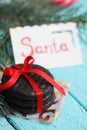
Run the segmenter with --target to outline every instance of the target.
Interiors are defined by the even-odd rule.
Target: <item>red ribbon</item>
[[[25,76],[28,81],[31,85],[36,95],[37,99],[37,112],[42,112],[42,108],[43,104],[42,99],[42,93],[40,89],[34,80],[28,75],[26,74],[28,73],[32,73],[30,72],[35,73],[36,73],[36,74],[41,76],[42,77],[46,80],[53,86],[61,93],[64,95],[65,95],[65,92],[63,88],[59,85],[47,74],[41,70],[40,70],[36,68],[29,68],[29,66],[31,66],[34,62],[34,58],[32,56],[28,56],[24,61],[24,67],[19,66],[21,65],[15,64],[14,67],[6,67],[4,71],[4,74],[12,77],[5,83],[0,85],[0,91],[3,91],[9,88],[10,88],[16,83],[20,76],[21,75]]]

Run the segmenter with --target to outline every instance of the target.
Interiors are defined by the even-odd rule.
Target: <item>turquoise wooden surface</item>
[[[3,117],[0,116],[0,130],[15,130],[11,124]]]
[[[11,117],[8,117],[8,119],[11,123],[12,124],[15,126],[16,130],[35,130],[33,129],[40,130],[46,130],[44,129],[49,130],[69,130],[67,129],[74,130],[86,130],[87,128],[87,114],[84,109],[80,106],[79,105],[70,95],[67,95],[67,96],[62,106],[61,113],[60,111],[59,115],[54,123],[50,124],[40,123],[42,122],[32,120],[28,120],[28,121],[24,119]]]
[[[55,79],[60,79],[64,81],[70,82],[71,84],[70,92],[69,93],[79,104],[80,105],[86,110],[87,110],[87,89],[86,85],[87,87],[87,81],[86,83],[87,77],[87,72],[86,74],[87,68],[87,59],[86,55],[87,51],[87,44],[83,43],[80,39],[80,44],[82,52],[83,60],[83,65],[76,66],[74,67],[70,67],[55,69],[51,69],[51,71],[55,77]]]
[[[50,70],[53,74],[56,79],[60,79],[71,83],[71,87],[70,90],[63,103],[62,108],[56,121],[52,124],[45,124],[38,121],[32,120],[27,120],[19,118],[11,117],[7,117],[10,123],[18,130],[32,130],[34,129],[39,130],[43,129],[42,130],[46,129],[51,130],[69,130],[67,129],[74,130],[87,130],[87,96],[87,84],[86,80],[87,76],[86,70],[87,72],[87,58],[86,54],[87,50],[87,45],[80,40],[80,42],[83,58],[83,65],[68,67],[62,68],[50,69]]]
[[[86,57],[87,49],[87,43],[86,43],[80,39],[80,43],[83,57],[83,65],[68,67],[59,68],[51,69],[50,70],[53,74],[55,78],[55,79],[59,79],[64,81],[69,82],[71,83],[71,87],[70,90],[63,103],[62,108],[60,111],[58,116],[54,123],[50,124],[41,123],[41,122],[34,120],[28,120],[16,117],[7,116],[6,118],[2,117],[0,117],[0,130],[37,130],[46,130],[44,129],[53,130],[87,130],[87,55]],[[66,12],[73,8],[73,6],[81,6],[80,11],[79,9],[75,15],[79,15],[87,11],[87,1],[85,0],[77,0],[77,3],[71,7],[70,6],[67,10],[66,8]],[[87,17],[86,18],[87,20]]]

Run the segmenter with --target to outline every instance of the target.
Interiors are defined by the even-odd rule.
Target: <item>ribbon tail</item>
[[[5,83],[0,85],[0,91],[3,91],[10,88],[15,84],[18,79],[20,75],[20,73],[16,73],[16,71],[13,76]]]
[[[30,69],[29,72],[31,72],[36,73],[36,74],[41,76],[42,77],[46,80],[52,85],[61,93],[64,95],[66,95],[66,94],[63,88],[58,84],[47,74],[41,70],[34,68],[32,69]]]
[[[33,79],[30,77],[28,76],[30,75],[25,74],[24,75],[31,85],[31,86],[33,89],[36,95],[37,101],[37,112],[41,112],[42,110],[43,102],[42,97],[42,93],[40,89]]]

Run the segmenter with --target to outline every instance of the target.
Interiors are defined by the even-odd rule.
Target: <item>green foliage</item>
[[[85,13],[79,14],[82,4],[78,2],[80,1],[78,0],[77,0],[76,4],[68,8],[64,8],[56,6],[55,7],[52,3],[52,0],[42,0],[44,1],[40,0],[10,0],[10,2],[9,2],[3,6],[0,7],[0,15],[1,17],[5,17],[5,18],[7,17],[13,19],[32,22],[45,23],[54,22],[58,22],[63,21],[61,22],[68,21],[76,21],[87,18],[87,11],[83,12]],[[86,3],[86,1],[84,0],[82,1]]]
[[[1,23],[0,24],[0,71],[3,71],[4,67],[8,65],[13,63],[13,55],[12,48],[10,40],[9,31],[9,26],[7,24]]]
[[[54,6],[51,2],[51,0],[1,0],[0,3],[0,71],[3,71],[4,67],[8,65],[10,65],[14,63],[13,53],[10,39],[9,32],[9,28],[18,26],[22,26],[38,24],[42,24],[46,23],[46,24],[62,22],[73,22],[73,21],[77,23],[78,33],[79,31],[79,36],[87,45],[87,10],[83,13],[79,14],[82,5],[77,3],[81,0],[77,0],[77,1],[76,5],[74,5],[68,8],[63,8]],[[9,113],[10,109],[4,100],[4,98],[0,93],[0,114],[1,112],[4,116],[7,113]],[[85,2],[87,1],[83,0],[81,1],[87,3]]]
[[[2,72],[5,66],[13,64],[14,62],[13,54],[12,49],[9,33],[9,28],[18,26],[22,26],[38,24],[46,24],[64,22],[73,22],[73,21],[77,23],[77,27],[79,31],[79,37],[81,37],[84,41],[85,44],[87,42],[86,37],[87,31],[87,11],[86,9],[83,13],[79,13],[81,9],[82,5],[78,0],[77,0],[76,4],[68,8],[63,8],[54,6],[51,2],[51,0],[43,0],[45,1],[39,0],[3,0],[5,1],[1,0],[0,9],[0,69]],[[80,0],[80,1],[87,3],[86,2],[85,0]]]
[[[3,115],[9,114],[11,111],[11,109],[10,108],[4,100],[4,98],[0,93],[0,114]]]

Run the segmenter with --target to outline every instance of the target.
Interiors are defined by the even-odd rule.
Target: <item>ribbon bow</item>
[[[33,89],[36,95],[37,99],[37,112],[42,112],[42,104],[43,106],[42,97],[42,93],[40,89],[34,80],[28,75],[27,74],[27,73],[31,73],[31,72],[41,76],[42,77],[46,80],[53,86],[61,93],[64,95],[65,95],[65,92],[63,88],[59,85],[47,74],[41,70],[40,70],[36,68],[29,68],[29,66],[31,66],[34,62],[34,58],[32,56],[28,56],[24,61],[24,65],[22,68],[20,65],[16,64],[15,63],[14,67],[6,67],[4,71],[4,74],[12,77],[5,83],[0,85],[0,91],[3,91],[9,88],[10,88],[16,83],[20,76],[21,75],[25,76],[25,77],[31,85],[31,86]]]

